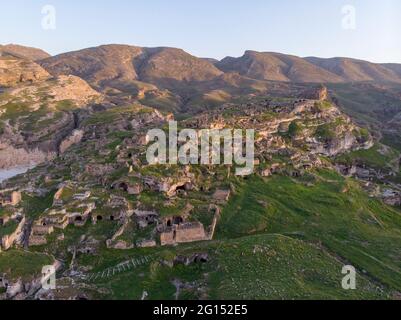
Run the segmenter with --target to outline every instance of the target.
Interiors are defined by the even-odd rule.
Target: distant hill
[[[248,77],[263,80],[293,82],[306,83],[304,82],[321,83],[337,83],[369,81],[378,82],[401,82],[401,65],[397,64],[377,64],[366,61],[348,58],[328,58],[330,59],[312,57],[302,58],[296,56],[277,53],[266,52],[246,51],[244,55],[238,58],[226,57],[215,65],[224,72],[236,72]]]
[[[102,46],[95,48],[89,48],[78,51],[65,53],[46,59],[40,61],[40,64],[52,74],[55,76],[70,74],[78,76],[88,81],[93,85],[97,86],[101,86],[117,79],[126,80],[135,80],[139,77],[136,72],[134,62],[142,53],[142,49],[138,47],[125,46],[121,45],[113,46]]]
[[[8,44],[10,45],[0,45],[0,53],[4,53],[14,55],[15,57],[22,58],[30,60],[35,61],[43,59],[50,57],[50,54],[40,49],[34,48],[18,45],[12,44]]]
[[[342,78],[307,61],[299,57],[277,53],[246,51],[242,57],[238,58],[227,57],[215,65],[224,72],[237,72],[242,75],[261,80],[293,82],[342,82]]]
[[[372,63],[366,61],[348,58],[333,58],[327,59],[312,57],[307,57],[305,60],[342,78],[344,83],[345,82],[376,81],[377,82],[401,82],[401,73],[398,73],[392,70],[391,66]],[[399,69],[401,65],[398,65]]]
[[[45,56],[39,63],[52,75],[65,75],[72,74],[83,78],[95,86],[101,88],[108,87],[119,88],[123,82],[125,87],[129,81],[139,81],[170,88],[180,87],[182,83],[214,81],[226,73],[236,73],[247,78],[262,81],[272,81],[306,83],[321,83],[372,82],[401,82],[401,64],[379,64],[366,61],[348,58],[327,58],[310,57],[302,58],[297,56],[271,52],[246,51],[242,57],[226,57],[220,61],[210,58],[198,58],[180,49],[163,47],[153,48],[147,48],[125,45],[105,45],[62,54],[52,57],[43,52],[34,54],[29,50],[39,50],[12,45],[7,47],[22,55],[25,51],[35,58]]]
[[[42,60],[40,64],[53,75],[68,74],[73,74],[81,77],[99,87],[119,85],[123,81],[140,81],[153,83],[171,81],[202,81],[214,79],[222,74],[214,65],[207,61],[193,56],[180,49],[170,48],[145,48],[123,45],[107,45],[63,54]]]
[[[382,66],[384,66],[386,68],[391,70],[395,73],[401,78],[401,64],[395,64],[390,63],[386,64],[382,64]]]
[[[125,45],[112,44],[80,50],[42,59],[37,62],[53,76],[74,75],[86,80],[93,88],[115,98],[129,102],[138,101],[146,105],[170,111],[202,109],[232,100],[236,97],[250,94],[267,93],[273,90],[284,91],[287,84],[299,85],[314,83],[338,84],[352,82],[382,82],[401,83],[401,64],[376,64],[355,59],[343,58],[322,59],[313,57],[305,58],[278,53],[266,52],[246,51],[242,57],[227,57],[220,61],[209,58],[198,58],[180,49],[164,47],[148,48]]]
[[[203,101],[199,96],[207,95],[215,90],[222,90],[222,97],[230,97],[233,90],[240,92],[247,89],[254,91],[260,88],[266,89],[266,84],[258,84],[257,80],[244,78],[238,75],[226,74],[217,68],[210,60],[195,57],[180,49],[162,47],[154,48],[146,48],[124,45],[106,45],[67,53],[44,59],[39,62],[44,69],[54,76],[65,75],[74,75],[84,79],[96,89],[101,91],[127,100],[136,99],[146,104],[168,110],[176,110],[187,104],[196,97],[196,101],[201,105]],[[223,90],[229,90],[231,92],[226,94]]]

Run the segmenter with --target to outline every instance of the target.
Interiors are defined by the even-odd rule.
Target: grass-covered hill
[[[24,192],[20,206],[2,212],[4,217],[22,214],[32,228],[55,226],[48,234],[32,233],[27,242],[16,244],[13,250],[0,253],[0,265],[9,279],[23,278],[30,269],[35,275],[42,259],[57,259],[62,265],[58,276],[65,289],[50,294],[53,298],[170,299],[396,299],[401,289],[400,263],[401,213],[400,207],[386,205],[380,197],[367,192],[367,182],[355,177],[344,177],[336,171],[336,164],[352,164],[377,168],[398,157],[400,152],[377,143],[370,148],[371,138],[369,132],[357,126],[330,102],[307,100],[300,103],[292,98],[267,97],[228,105],[211,112],[206,112],[179,122],[180,128],[229,127],[256,128],[258,164],[252,177],[235,177],[233,168],[222,166],[148,166],[145,159],[146,145],[143,139],[149,129],[157,127],[165,129],[171,116],[139,104],[101,109],[88,115],[81,125],[83,139],[57,158],[7,182],[5,187],[18,187]],[[160,234],[168,220],[201,223],[209,233],[214,217],[218,217],[217,227],[211,240],[162,246]],[[343,265],[353,265],[357,271],[357,291],[347,291],[341,287]],[[229,201],[215,200],[217,190],[229,190]],[[25,255],[38,254],[21,270],[17,265]],[[10,234],[16,227],[12,219],[0,229]],[[137,214],[150,214],[155,220],[143,221]],[[331,144],[335,145],[335,154],[327,153]],[[375,183],[380,188],[386,188],[379,178]],[[397,170],[395,163],[388,170]],[[217,206],[219,215],[213,213]]]
[[[107,271],[104,277],[89,281],[90,285],[104,288],[97,298],[130,299],[140,299],[145,291],[150,299],[356,299],[393,299],[401,288],[400,257],[401,220],[400,211],[368,197],[361,189],[356,181],[343,178],[334,172],[324,170],[315,172],[301,179],[293,179],[282,175],[271,178],[252,178],[246,181],[234,179],[235,194],[224,209],[215,239],[210,242],[182,245],[176,248],[144,249],[121,252],[106,251],[95,257],[80,256],[79,263],[94,266],[93,273]],[[347,263],[358,269],[357,290],[346,291],[341,288],[342,269]],[[149,262],[111,271],[123,261],[139,261],[144,257],[150,257]],[[183,257],[190,257],[197,254],[206,254],[207,260],[183,264]]]

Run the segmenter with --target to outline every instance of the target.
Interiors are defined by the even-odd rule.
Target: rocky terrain
[[[88,112],[85,108],[102,100],[102,95],[94,90],[83,80],[74,76],[61,76],[54,78],[38,65],[28,60],[2,56],[0,60],[0,83],[4,87],[0,95],[0,168],[7,168],[34,163],[40,163],[57,155],[60,145],[79,125],[80,113]]]
[[[0,53],[4,55],[6,54],[15,56],[15,57],[28,60],[35,61],[43,59],[50,57],[50,54],[40,49],[23,46],[14,44],[9,44],[7,45],[0,45]]]
[[[399,64],[376,64],[359,60],[342,58],[324,59],[308,57],[304,58],[276,53],[248,51],[240,58],[227,57],[221,60],[196,58],[180,49],[170,48],[146,48],[123,45],[105,45],[42,59],[37,62],[53,76],[64,75],[75,75],[85,80],[95,89],[125,103],[139,101],[145,105],[169,112],[192,114],[207,108],[212,108],[226,102],[237,101],[245,96],[264,94],[280,91],[286,95],[293,91],[304,91],[312,83],[344,84],[353,81],[364,83],[401,83]],[[346,109],[353,109],[352,105],[346,104]]]
[[[5,54],[0,55],[0,86],[5,87],[9,87],[14,86],[18,84],[25,83],[32,83],[44,80],[50,78],[50,74],[42,68],[37,64],[31,61],[15,57],[11,55]]]
[[[401,196],[400,145],[391,137],[401,133],[398,108],[401,98],[397,83],[370,83],[342,84],[355,70],[344,72],[322,63],[285,55],[248,52],[241,58],[226,58],[220,62],[193,57],[181,50],[166,48],[153,49],[125,46],[103,46],[39,60],[40,66],[26,59],[12,58],[27,63],[26,72],[34,65],[47,76],[4,84],[0,95],[0,166],[6,168],[33,162],[37,166],[26,173],[2,182],[0,194],[0,299],[366,299],[395,299],[401,296],[401,273]],[[255,129],[254,173],[248,176],[235,176],[237,165],[148,165],[146,158],[149,129],[166,129],[175,118],[180,129]],[[341,269],[345,263],[357,267],[359,291],[344,291],[341,287]],[[58,284],[57,290],[42,290],[40,284],[41,270],[44,265],[55,265]],[[366,104],[373,109],[363,115],[360,108],[369,98],[384,104]],[[4,69],[14,73],[16,69],[6,64]]]

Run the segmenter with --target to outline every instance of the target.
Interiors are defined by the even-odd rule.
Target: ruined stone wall
[[[169,231],[161,233],[160,237],[161,243],[162,246],[169,245],[174,245],[176,243],[175,240],[174,235],[174,231],[172,230]]]
[[[206,234],[203,225],[199,223],[200,224],[197,223],[189,227],[181,226],[178,227],[176,231],[176,235],[175,240],[177,243],[184,243],[198,241],[206,240]]]

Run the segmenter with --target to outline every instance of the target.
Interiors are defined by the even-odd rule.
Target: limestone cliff
[[[11,168],[15,166],[37,164],[55,157],[59,152],[63,152],[73,144],[79,142],[83,135],[73,131],[79,126],[79,114],[91,112],[85,108],[92,104],[98,103],[103,100],[103,96],[90,87],[84,80],[74,76],[60,76],[52,79],[46,71],[44,74],[36,74],[34,81],[24,81],[14,82],[9,79],[7,83],[13,86],[0,93],[0,168]],[[11,68],[14,64],[6,64],[6,70],[10,73],[17,71]],[[31,63],[25,61],[17,63]]]

